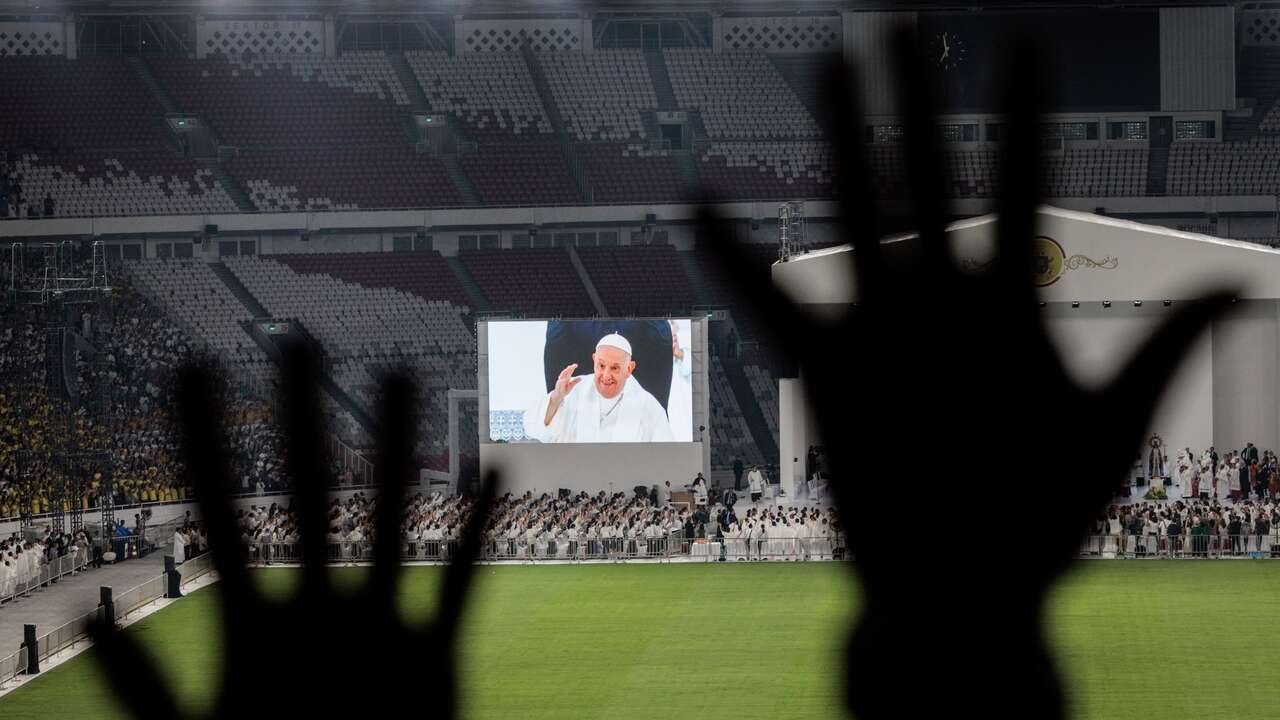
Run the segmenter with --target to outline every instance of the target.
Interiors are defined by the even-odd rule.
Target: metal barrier
[[[164,596],[166,584],[164,575],[162,574],[114,597],[117,620],[122,620],[135,611],[148,604]]]
[[[813,560],[842,559],[846,557],[846,545],[842,537],[783,538],[767,539],[728,538],[722,543],[709,539],[688,539],[678,535],[653,537],[569,538],[491,538],[485,541],[479,560],[496,562],[674,560],[734,561],[741,560]],[[406,561],[449,562],[459,550],[459,541],[455,539],[408,542],[402,545],[400,557]],[[302,561],[301,546],[296,544],[255,544],[250,546],[250,560],[258,564],[295,563]],[[329,562],[336,564],[373,561],[373,544],[366,541],[329,543],[326,555]]]
[[[1280,558],[1280,534],[1202,535],[1188,535],[1162,536],[1154,535],[1099,535],[1087,536],[1079,552],[1080,558],[1125,559],[1197,558],[1206,559],[1235,558]]]
[[[213,570],[212,557],[210,553],[206,552],[176,566],[182,578],[181,582],[184,584],[191,582],[209,572]]]
[[[26,651],[25,650],[0,659],[0,687],[17,676],[26,672],[28,659]]]
[[[97,608],[72,620],[39,637],[37,641],[38,645],[39,660],[43,660],[69,647],[87,637],[89,625],[101,617],[102,608]]]
[[[54,558],[48,563],[40,565],[34,577],[15,581],[12,588],[0,587],[0,604],[26,595],[61,578],[79,571],[86,567],[92,561],[88,548],[79,548],[76,552]]]

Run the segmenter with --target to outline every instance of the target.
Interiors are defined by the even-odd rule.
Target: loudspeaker
[[[205,235],[216,235],[218,232],[218,225],[214,224],[206,224],[204,227],[204,231]]]
[[[309,242],[311,238],[310,237],[310,233],[305,231],[300,234],[300,241],[305,242]]]
[[[652,213],[646,213],[644,221],[645,225],[651,225],[656,224],[656,214]]]

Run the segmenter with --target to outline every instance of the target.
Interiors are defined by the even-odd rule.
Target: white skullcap
[[[622,350],[630,356],[632,353],[632,349],[628,340],[619,334],[615,333],[611,333],[598,340],[596,347],[597,351],[601,346],[607,346],[617,348]]]

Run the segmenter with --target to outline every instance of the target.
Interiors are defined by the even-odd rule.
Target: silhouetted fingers
[[[283,424],[286,455],[285,466],[294,491],[294,507],[302,549],[302,591],[304,597],[316,597],[315,593],[324,592],[328,586],[325,567],[328,555],[327,496],[331,481],[319,402],[320,367],[317,356],[302,341],[294,341],[285,346],[282,373],[284,417]]]
[[[728,225],[708,202],[699,207],[699,235],[709,242],[720,273],[731,286],[740,307],[768,332],[777,347],[790,354],[812,341],[806,330],[808,323],[799,313],[793,303],[779,291],[770,277],[765,277],[763,283],[761,270],[744,247],[734,239]]]
[[[824,130],[831,144],[842,234],[855,248],[851,258],[857,283],[857,304],[864,305],[876,296],[884,280],[885,265],[880,252],[874,181],[862,136],[863,116],[860,99],[860,87],[853,68],[841,58],[835,58],[827,65],[825,78],[826,124]]]
[[[96,655],[112,687],[131,716],[139,720],[172,720],[179,717],[176,701],[167,684],[160,676],[151,660],[133,639],[106,622],[94,620],[89,626],[89,634],[97,649]]]
[[[1004,96],[1002,106],[1005,120],[1001,129],[997,239],[997,255],[994,265],[994,277],[1001,286],[1001,296],[1012,301],[999,303],[1003,307],[1032,312],[1034,298],[1031,261],[1036,209],[1040,201],[1042,163],[1041,158],[1040,116],[1045,106],[1046,87],[1050,85],[1043,59],[1030,37],[1016,34],[1005,58]]]
[[[1172,318],[1164,323],[1127,364],[1110,387],[1104,391],[1101,406],[1096,412],[1099,441],[1097,464],[1098,468],[1115,468],[1126,466],[1132,460],[1151,421],[1157,402],[1193,344],[1207,328],[1229,308],[1234,292],[1216,292],[1200,300],[1181,304]],[[1111,485],[1115,479],[1103,473],[1099,476],[1095,496],[1105,500],[1115,488]]]
[[[381,408],[377,441],[379,461],[376,470],[378,493],[375,515],[374,568],[370,591],[377,602],[391,605],[399,572],[403,533],[401,528],[406,484],[413,478],[413,439],[416,435],[417,399],[415,386],[407,377],[399,373],[392,373],[383,379],[381,386]]]
[[[439,608],[434,625],[439,637],[451,638],[454,634],[475,572],[475,562],[480,556],[484,541],[484,532],[495,496],[498,479],[497,473],[490,471],[483,480],[480,492],[473,505],[455,554],[447,570]]]
[[[179,372],[177,387],[178,416],[181,428],[182,449],[187,470],[191,474],[208,537],[212,558],[220,577],[220,586],[224,599],[224,613],[235,616],[238,606],[249,596],[250,588],[246,565],[247,555],[229,496],[231,488],[228,450],[225,446],[222,422],[224,408],[218,401],[220,389],[212,372],[205,368],[187,366]]]
[[[925,65],[913,26],[897,28],[892,36],[899,97],[904,122],[903,140],[914,224],[919,234],[924,266],[931,272],[942,272],[955,267],[950,259],[945,230],[948,217],[947,191],[949,168],[945,162],[937,124],[938,102],[934,68]]]

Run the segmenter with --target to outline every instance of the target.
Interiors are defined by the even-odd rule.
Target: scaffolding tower
[[[793,256],[806,252],[804,205],[804,201],[789,201],[779,205],[778,212],[779,242],[779,260],[786,262]]]
[[[31,526],[40,496],[47,498],[52,532],[65,533],[69,511],[71,532],[80,531],[91,479],[96,480],[98,501],[103,511],[103,522],[114,522],[112,469],[112,453],[105,443],[97,443],[88,429],[96,428],[110,437],[114,428],[110,382],[98,382],[92,393],[83,394],[76,359],[82,355],[91,355],[100,379],[106,379],[106,353],[98,351],[111,333],[110,310],[111,293],[103,241],[25,244],[10,244],[6,282],[6,310],[19,318],[13,325],[15,335],[38,334],[41,352],[20,352],[21,369],[12,388],[16,407],[49,415],[43,425],[22,434],[22,445],[16,456],[20,520],[23,527]]]

